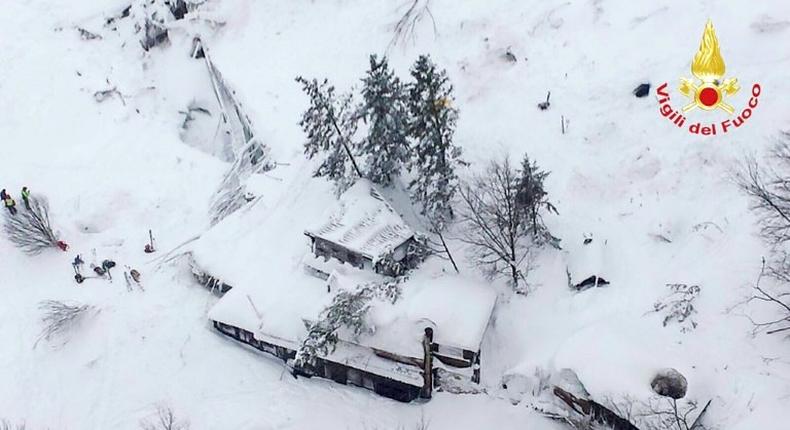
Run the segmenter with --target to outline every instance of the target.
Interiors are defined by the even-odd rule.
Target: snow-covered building
[[[227,290],[209,312],[208,317],[218,331],[255,349],[279,357],[297,374],[322,377],[372,390],[384,396],[403,401],[429,396],[435,383],[434,374],[451,374],[469,382],[479,382],[480,349],[496,302],[496,294],[486,287],[457,275],[433,274],[426,270],[417,270],[399,284],[400,296],[396,301],[373,298],[365,315],[365,330],[360,334],[339,330],[337,347],[327,354],[322,354],[308,366],[300,366],[294,359],[308,333],[307,323],[317,321],[326,307],[343,291],[356,291],[361,285],[394,280],[375,271],[376,262],[413,239],[413,233],[381,195],[367,181],[360,181],[337,201],[326,200],[326,206],[333,206],[326,219],[317,218],[318,211],[296,211],[278,207],[273,210],[260,205],[226,219],[204,235],[192,250],[194,264],[207,276]],[[344,252],[364,257],[364,264],[342,263],[334,257],[303,257],[307,247],[298,238],[307,234],[314,251],[324,243],[341,246]],[[324,262],[325,278],[305,269],[305,260]],[[263,221],[279,217],[289,220],[285,229],[270,230]],[[275,252],[259,244],[280,242],[283,246]],[[306,233],[297,226],[322,221]],[[295,205],[303,201],[294,197]]]
[[[354,185],[341,195],[336,205],[329,209],[320,222],[306,229],[304,233],[311,241],[311,250],[316,257],[322,258],[325,262],[331,259],[362,269],[372,270],[385,275],[398,275],[402,268],[410,266],[413,262],[408,261],[408,248],[415,242],[415,234],[370,181],[361,178]],[[308,263],[327,277],[328,273],[321,269],[321,263],[316,267]]]
[[[426,391],[424,372],[426,355],[422,344],[427,328],[431,334],[429,365],[432,369],[441,368],[464,376],[470,381],[479,382],[480,348],[496,299],[492,292],[458,277],[444,277],[433,279],[412,279],[403,284],[403,297],[394,304],[377,301],[367,315],[369,330],[358,338],[342,332],[335,350],[323,356],[309,368],[295,369],[297,373],[328,378],[340,383],[363,387],[399,401],[411,401]],[[209,311],[209,318],[217,330],[252,347],[280,358],[292,368],[302,340],[307,334],[304,321],[314,321],[334,295],[325,288],[326,281],[303,275],[287,285],[279,285],[283,294],[274,297],[263,288],[233,288]],[[333,278],[344,278],[341,283],[351,282],[347,275],[333,274]]]

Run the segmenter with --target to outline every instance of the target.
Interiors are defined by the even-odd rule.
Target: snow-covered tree
[[[414,174],[414,178],[410,184],[414,199],[421,204],[423,212],[437,231],[442,231],[446,223],[453,218],[452,202],[458,187],[458,178],[454,169],[461,164],[461,149],[453,144],[453,137],[459,111],[453,107],[453,88],[445,71],[438,69],[428,56],[424,55],[419,58],[410,72],[414,80],[409,89],[409,101],[410,119],[409,134],[414,140],[413,156],[409,164],[410,169]]]
[[[376,55],[370,55],[370,67],[363,81],[362,91],[363,103],[359,112],[368,124],[367,137],[359,144],[359,153],[366,158],[365,174],[367,178],[376,183],[387,185],[400,173],[402,166],[408,159],[410,150],[407,139],[409,114],[406,102],[405,86],[389,67],[386,56],[379,61]]]
[[[372,300],[377,298],[394,304],[400,296],[400,284],[406,277],[400,277],[387,281],[364,284],[352,291],[341,291],[336,294],[331,304],[322,311],[317,321],[304,321],[308,332],[296,356],[296,366],[301,367],[312,365],[319,356],[325,356],[334,351],[339,339],[339,332],[343,330],[350,331],[351,337],[357,337],[365,332],[368,328],[365,318],[371,306]]]
[[[457,272],[458,268],[445,240],[443,232],[450,221],[454,218],[453,201],[459,185],[455,167],[466,164],[461,159],[461,148],[453,145],[453,137],[459,112],[453,106],[453,89],[445,70],[439,70],[427,54],[419,57],[411,71],[411,75],[414,81],[409,86],[408,102],[410,114],[409,133],[414,142],[409,167],[414,176],[409,185],[412,193],[412,199],[421,205],[421,212],[429,223],[431,232],[438,236],[437,251],[437,256],[446,255]]]
[[[326,177],[336,183],[338,193],[342,191],[353,182],[354,172],[359,177],[363,176],[352,153],[353,145],[350,140],[357,131],[358,117],[353,108],[353,99],[350,94],[340,96],[336,95],[334,86],[330,85],[326,79],[320,83],[315,79],[309,80],[297,76],[296,80],[310,99],[310,106],[303,114],[299,124],[308,137],[304,145],[304,151],[308,158],[319,157],[323,160],[313,175],[319,177]]]
[[[545,190],[544,185],[544,181],[550,172],[544,171],[539,168],[535,162],[530,160],[528,154],[524,154],[522,161],[519,179],[518,180],[516,194],[516,208],[525,219],[532,231],[533,237],[540,243],[548,242],[555,244],[559,241],[551,235],[544,223],[541,212],[545,210],[551,213],[559,214],[556,208],[548,199],[548,194]]]
[[[29,197],[30,209],[22,210],[15,215],[7,214],[4,227],[7,236],[12,243],[30,255],[36,255],[48,248],[57,248],[59,245],[59,240],[51,226],[48,203],[45,197],[33,195]]]

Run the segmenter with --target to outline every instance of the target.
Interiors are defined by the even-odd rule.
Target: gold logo
[[[724,79],[726,69],[724,60],[721,54],[718,40],[711,20],[708,20],[703,33],[699,49],[694,58],[691,65],[691,72],[697,79],[691,79],[681,78],[679,89],[681,93],[693,101],[681,109],[684,113],[697,108],[708,111],[719,108],[730,114],[734,113],[734,107],[724,101],[725,97],[735,95],[740,88],[736,78]]]

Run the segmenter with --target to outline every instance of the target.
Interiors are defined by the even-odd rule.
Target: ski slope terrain
[[[193,429],[411,429],[423,421],[433,430],[498,429],[550,430],[568,428],[541,415],[525,393],[502,388],[503,381],[572,369],[595,399],[645,399],[651,396],[650,378],[661,368],[676,368],[688,378],[688,398],[709,406],[706,423],[720,430],[790,429],[790,342],[781,335],[754,334],[751,321],[776,318],[773,307],[738,306],[749,294],[771,249],[760,239],[757,219],[731,177],[747,156],[764,157],[790,123],[790,2],[563,0],[430,1],[430,16],[416,22],[413,34],[392,45],[393,28],[411,2],[347,0],[209,0],[170,27],[170,43],[143,51],[131,23],[104,24],[130,4],[125,0],[9,0],[0,5],[0,186],[16,195],[23,185],[48,198],[53,224],[70,249],[28,256],[0,236],[0,418],[36,429],[138,429],[162,407],[170,408]],[[293,378],[280,360],[243,348],[215,331],[206,316],[218,299],[195,281],[181,252],[216,246],[217,259],[238,244],[250,252],[244,260],[227,262],[246,283],[278,283],[253,269],[259,261],[310,249],[302,231],[335,200],[330,183],[311,174],[318,163],[303,156],[304,133],[297,123],[309,102],[294,78],[326,78],[342,92],[360,85],[371,54],[386,55],[397,74],[405,79],[417,56],[428,53],[449,74],[460,114],[455,139],[469,165],[458,173],[462,180],[482,171],[491,159],[507,156],[519,161],[525,152],[550,174],[545,186],[559,213],[545,218],[563,250],[544,249],[534,256],[527,295],[514,294],[502,279],[489,281],[475,267],[455,225],[446,233],[464,279],[488,286],[499,298],[483,344],[481,394],[436,393],[429,402],[398,403],[362,389],[315,378]],[[250,178],[248,189],[258,198],[212,230],[208,205],[229,165],[216,148],[216,119],[186,138],[180,129],[189,104],[216,104],[204,61],[189,56],[198,35],[278,164],[273,170]],[[673,107],[680,109],[687,101],[677,90],[681,77],[691,77],[690,65],[707,19],[714,22],[729,76],[737,77],[743,88],[728,100],[739,112],[748,103],[753,82],[762,87],[758,105],[743,126],[712,136],[692,134],[661,116],[655,88],[667,81]],[[97,310],[60,342],[36,342],[42,329],[39,303],[44,300],[77,301]],[[682,330],[652,310],[671,284],[699,285],[694,329]],[[591,236],[603,249],[595,265],[610,285],[578,292],[569,289],[566,268],[583,263],[583,238]],[[113,280],[91,279],[75,284],[71,262],[78,252],[88,264],[109,258],[119,263]],[[415,230],[425,229],[408,203],[402,182],[384,192]],[[688,122],[713,123],[728,117],[722,112],[688,112]],[[266,240],[256,244],[232,234],[242,222]],[[128,288],[121,274],[127,266],[142,273],[141,286]],[[437,274],[453,270],[447,261],[429,258],[425,269]],[[637,99],[631,91],[645,81],[652,85],[649,96]],[[143,253],[150,229],[156,238],[157,254]],[[550,108],[537,108],[550,90]],[[78,27],[102,37],[82,38]],[[103,100],[96,92],[116,90]],[[448,297],[446,306],[465,307]]]

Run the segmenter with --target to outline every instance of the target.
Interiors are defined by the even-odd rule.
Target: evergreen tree
[[[535,162],[530,160],[528,154],[524,154],[518,180],[516,187],[515,204],[519,213],[531,230],[533,237],[540,241],[546,240],[553,242],[557,240],[549,232],[543,221],[541,214],[542,209],[558,214],[556,207],[548,200],[548,194],[544,188],[544,180],[550,173],[540,169]]]
[[[310,81],[298,76],[295,80],[301,84],[304,91],[310,99],[310,106],[303,114],[299,124],[307,135],[307,140],[304,145],[304,152],[310,160],[319,155],[323,157],[322,162],[315,172],[314,176],[327,178],[334,181],[340,191],[352,182],[354,173],[361,177],[361,173],[352,154],[350,140],[357,130],[357,117],[352,108],[352,95],[336,96],[334,87],[325,80],[321,84],[315,79]]]
[[[451,203],[458,187],[458,178],[455,172],[455,167],[463,163],[460,158],[462,149],[453,145],[453,136],[459,111],[452,107],[453,95],[453,88],[444,70],[438,70],[428,55],[419,56],[411,71],[414,81],[409,89],[409,108],[411,116],[409,134],[414,140],[414,155],[410,162],[410,168],[415,174],[415,178],[410,184],[413,196],[422,206],[422,211],[437,232],[443,230],[446,223],[453,218]]]
[[[404,86],[388,65],[386,57],[378,61],[376,55],[370,55],[370,68],[363,80],[362,96],[364,101],[360,113],[369,125],[367,137],[360,143],[359,152],[367,158],[365,171],[367,178],[376,183],[387,185],[400,173],[402,166],[410,156],[407,137],[408,113],[404,91]]]

